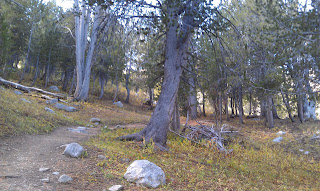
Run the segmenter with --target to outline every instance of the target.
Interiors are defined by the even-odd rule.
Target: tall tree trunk
[[[205,93],[203,89],[202,93],[203,101],[202,105],[202,109],[203,111],[202,112],[204,117],[206,117],[206,113],[205,104],[206,101],[205,97]],[[200,112],[201,112],[201,111],[200,110]]]
[[[114,95],[113,102],[115,102],[117,98],[119,89],[118,75],[118,73],[116,70],[116,77],[115,81],[116,85],[115,83],[116,87],[116,90]]]
[[[90,78],[91,70],[93,62],[93,55],[96,44],[98,34],[99,30],[98,30],[100,23],[100,10],[101,6],[99,5],[95,7],[95,15],[90,38],[90,42],[88,50],[85,55],[85,51],[87,43],[87,35],[89,24],[91,12],[91,8],[87,8],[86,1],[82,0],[82,14],[78,14],[80,13],[79,0],[75,0],[75,4],[76,10],[75,18],[76,36],[76,58],[77,84],[76,89],[74,95],[75,99],[79,101],[87,101],[89,94]]]
[[[46,68],[45,84],[45,86],[46,88],[49,82],[50,72],[50,68],[51,56],[51,52],[52,48],[50,48],[49,52],[47,65]]]
[[[276,107],[274,103],[274,99],[272,99],[272,108],[273,118],[276,119],[280,119],[280,117],[278,115]]]
[[[119,139],[124,140],[143,140],[143,136],[145,138],[145,142],[149,143],[151,139],[160,150],[166,150],[167,134],[168,128],[170,121],[175,105],[179,87],[180,82],[180,78],[182,74],[183,68],[181,68],[186,66],[186,61],[188,46],[191,34],[191,30],[193,25],[193,20],[191,12],[186,12],[182,19],[180,30],[182,34],[177,35],[178,25],[177,21],[178,17],[176,14],[175,6],[172,5],[172,2],[167,2],[168,4],[167,9],[169,17],[169,21],[166,36],[165,58],[164,71],[164,77],[161,91],[158,103],[154,111],[149,123],[146,128],[139,132],[134,134],[125,136],[119,137]]]
[[[106,78],[104,73],[100,73],[99,78],[100,90],[100,94],[99,99],[102,99],[103,98],[105,85],[107,84],[108,80],[108,75]]]
[[[228,96],[226,93],[225,98],[225,106],[226,116],[226,120],[229,121],[230,120],[229,116],[228,105]]]
[[[189,85],[188,100],[188,108],[190,111],[189,113],[192,119],[196,119],[197,117],[197,100],[195,88],[195,80],[193,75],[191,73],[190,76],[188,80]],[[191,71],[193,70],[191,66],[188,67],[189,71]]]
[[[249,93],[249,117],[252,113],[252,91],[250,88]]]
[[[282,98],[287,110],[288,114],[289,117],[292,122],[296,122],[295,121],[292,116],[291,112],[291,108],[289,104],[289,101],[288,94],[285,95],[285,97],[283,92],[281,92]]]
[[[126,76],[126,84],[125,82],[127,93],[127,97],[126,98],[125,103],[129,103],[130,97],[129,81],[130,77],[131,67],[131,59],[130,61],[129,68],[128,68]]]
[[[243,98],[242,93],[242,86],[240,83],[239,88],[239,120],[240,124],[244,124],[243,119],[244,112],[243,111],[243,101],[242,96]]]
[[[76,81],[76,67],[73,71],[73,73],[72,77],[73,75],[71,85],[69,91],[70,96],[73,92]]]
[[[35,17],[34,15],[33,20],[30,33],[28,44],[28,47],[26,56],[24,66],[23,72],[18,83],[21,83],[24,78],[24,76],[28,68],[29,60],[30,50],[31,48],[32,36],[34,29],[35,24],[34,19],[35,21]]]
[[[274,126],[274,122],[272,108],[272,95],[268,95],[267,97],[266,116],[267,127],[269,128],[273,128]]]
[[[180,120],[179,105],[177,100],[176,102],[173,113],[172,122],[172,130],[176,132],[179,132],[180,130]]]
[[[35,86],[34,85],[38,77],[39,73],[39,60],[40,54],[38,54],[36,64],[34,71],[34,74],[33,81],[31,85],[31,86]]]

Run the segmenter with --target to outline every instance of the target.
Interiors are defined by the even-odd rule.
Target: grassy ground
[[[26,133],[30,134],[35,133],[47,133],[54,129],[55,127],[60,126],[81,124],[82,122],[76,121],[69,117],[66,116],[69,115],[65,112],[55,110],[56,112],[54,115],[44,110],[45,107],[52,107],[45,104],[45,100],[42,100],[33,96],[24,94],[22,95],[17,95],[13,93],[14,89],[5,89],[0,91],[0,136],[17,135]],[[32,102],[28,103],[21,100],[21,97]]]

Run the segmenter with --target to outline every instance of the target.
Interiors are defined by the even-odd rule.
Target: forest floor
[[[232,119],[228,122],[224,121],[232,130],[240,132],[235,136],[225,137],[226,149],[233,149],[232,153],[227,155],[217,150],[214,145],[204,146],[197,144],[169,133],[167,144],[170,152],[158,152],[153,149],[152,143],[146,147],[142,146],[142,142],[123,142],[115,140],[116,137],[130,133],[137,132],[147,124],[152,112],[143,106],[125,104],[123,108],[119,108],[110,101],[93,99],[86,103],[71,103],[80,110],[70,113],[57,110],[55,115],[43,111],[46,105],[45,101],[33,95],[15,95],[12,89],[0,90],[0,190],[104,190],[116,184],[123,184],[126,190],[147,190],[126,181],[123,176],[128,166],[135,160],[146,159],[161,167],[166,174],[166,184],[154,190],[317,190],[320,186],[320,141],[310,139],[316,135],[320,135],[319,121],[310,121],[303,124],[292,123],[287,120],[276,120],[276,127],[272,129],[265,129],[263,120],[255,119],[245,119],[245,124],[239,124],[237,118]],[[86,156],[77,159],[65,157],[62,153],[64,148],[59,146],[73,142],[77,142],[86,148]],[[91,117],[99,117],[102,123],[89,129],[89,134],[84,134],[68,131],[67,127],[87,126]],[[73,179],[72,183],[64,184],[58,183],[57,179],[63,174],[70,175]],[[275,134],[280,130],[286,132],[281,143],[272,143],[273,139],[280,135]],[[199,119],[201,123],[211,126],[215,124],[213,117]],[[50,168],[49,172],[39,172],[39,168]],[[50,183],[42,183],[40,179],[49,178]],[[31,104],[20,101],[22,97],[31,101]],[[106,159],[100,159],[98,155],[104,155]],[[57,170],[61,175],[52,175]],[[191,121],[190,124],[197,125],[196,121]],[[206,141],[201,142],[208,145]],[[304,154],[307,150],[309,154]]]

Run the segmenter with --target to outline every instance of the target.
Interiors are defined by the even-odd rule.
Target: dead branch
[[[5,86],[10,86],[12,87],[23,91],[29,93],[32,91],[38,92],[44,94],[59,98],[63,98],[67,97],[61,94],[58,94],[50,92],[34,87],[30,87],[22,85],[18,83],[12,82],[4,79],[0,77],[0,84],[7,85]]]
[[[172,132],[177,135],[181,137],[189,140],[194,143],[202,145],[207,147],[212,145],[216,145],[217,148],[221,151],[226,153],[227,154],[228,154],[233,151],[225,149],[223,143],[224,139],[222,135],[223,134],[234,133],[238,133],[238,131],[226,130],[222,130],[227,127],[229,127],[225,124],[223,125],[220,130],[217,130],[213,125],[210,127],[204,125],[197,121],[199,125],[200,126],[191,126],[187,125],[183,128],[189,130],[187,134],[181,134],[174,131],[170,128],[168,129]],[[208,142],[204,144],[200,141],[202,140],[207,140]],[[210,143],[214,143],[215,144],[210,144]]]

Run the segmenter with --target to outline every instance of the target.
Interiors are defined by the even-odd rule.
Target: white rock
[[[59,175],[61,173],[57,172],[54,172],[51,174],[55,175]]]
[[[309,151],[305,151],[304,154],[307,155],[310,153]]]
[[[47,107],[45,107],[45,111],[47,111],[51,113],[55,113],[55,111]]]
[[[304,152],[304,150],[303,149],[299,149],[300,152]]]
[[[116,102],[112,103],[116,105],[119,107],[123,107],[123,103],[122,105],[121,101]]]
[[[45,183],[49,183],[50,182],[49,178],[44,178],[46,179],[40,179],[41,182]]]
[[[65,149],[63,154],[71,157],[77,158],[81,156],[84,151],[84,148],[80,145],[77,143],[70,143],[72,144],[68,144]]]
[[[284,139],[282,137],[278,137],[274,139],[273,138],[273,142],[278,143],[282,141]]]
[[[135,182],[136,184],[140,184],[146,187],[151,188],[156,188],[161,185],[165,185],[165,175],[162,169],[153,163],[147,160],[136,160],[128,167],[126,173],[125,172],[124,177],[127,181],[131,182]]]
[[[283,135],[287,133],[283,131],[279,131],[279,132],[275,134],[279,135]]]
[[[50,168],[39,168],[39,172],[45,172],[50,170]]]
[[[98,118],[92,118],[91,117],[90,122],[95,123],[100,123],[102,121]]]
[[[58,180],[60,183],[65,183],[69,182],[73,180],[70,176],[64,174],[60,176]]]
[[[122,185],[115,185],[111,187],[107,190],[112,191],[123,191],[124,190],[124,186]]]

